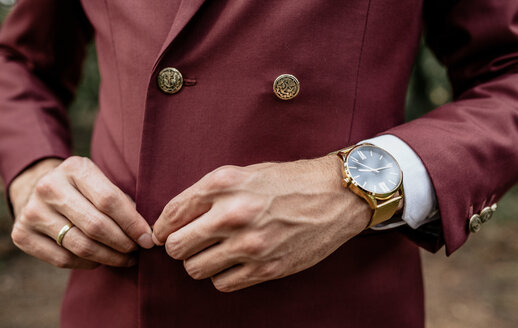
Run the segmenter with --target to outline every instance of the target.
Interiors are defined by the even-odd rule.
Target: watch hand
[[[376,170],[381,170],[390,168],[394,167],[392,165],[388,165],[380,168],[376,168]]]
[[[361,163],[358,161],[355,163],[365,167],[371,171],[378,173],[379,171],[376,169],[374,169],[366,165]]]

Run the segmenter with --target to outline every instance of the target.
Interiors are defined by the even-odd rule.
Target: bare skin
[[[186,271],[194,279],[210,278],[217,289],[224,292],[234,291],[266,281],[281,278],[309,268],[322,260],[351,238],[358,234],[368,225],[371,211],[366,202],[341,185],[340,162],[336,156],[330,155],[319,159],[282,163],[263,163],[245,167],[227,166],[215,170],[174,198],[167,204],[154,226],[153,239],[157,245],[164,245],[168,254],[174,259],[183,260]]]
[[[327,156],[317,159],[283,163],[263,163],[245,167],[225,166],[215,170],[174,198],[167,204],[154,226],[152,238],[157,245],[164,245],[168,254],[175,259],[184,261],[186,272],[195,279],[211,278],[214,285],[220,291],[229,292],[270,280],[290,275],[315,265],[365,228],[370,219],[370,210],[366,203],[341,185],[340,162],[336,156]],[[136,211],[133,202],[104,176],[94,163],[85,158],[73,157],[63,162],[55,159],[45,160],[25,171],[14,180],[9,191],[16,217],[12,234],[13,242],[25,252],[59,267],[76,268],[93,268],[100,264],[115,266],[132,266],[135,262],[130,253],[139,247],[150,248],[153,244],[150,227]],[[56,244],[55,239],[60,229],[69,221],[76,225],[65,235],[62,248]]]
[[[108,179],[94,163],[87,158],[71,157],[64,161],[56,159],[45,159],[32,166],[14,179],[9,189],[9,193],[15,216],[15,220],[11,236],[15,245],[28,254],[59,267],[84,269],[93,268],[101,264],[112,266],[125,267],[134,265],[136,260],[132,253],[139,247],[150,248],[154,246],[151,237],[151,228],[136,210],[134,202]],[[63,238],[62,247],[56,244],[55,240],[61,228],[70,221],[74,225]]]

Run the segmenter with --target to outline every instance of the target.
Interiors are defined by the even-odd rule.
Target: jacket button
[[[290,74],[282,74],[276,78],[273,84],[273,89],[274,93],[279,99],[284,100],[289,100],[295,98],[298,94],[300,90],[300,84],[297,78]]]
[[[481,222],[484,223],[491,219],[493,212],[491,208],[490,207],[486,207],[481,211],[480,216]]]
[[[471,232],[475,233],[479,231],[482,223],[479,215],[478,214],[474,214],[470,219],[469,224],[469,228]]]
[[[159,73],[157,77],[157,82],[159,87],[162,92],[169,94],[174,94],[178,92],[182,88],[183,84],[183,76],[178,69],[170,67],[162,69]]]

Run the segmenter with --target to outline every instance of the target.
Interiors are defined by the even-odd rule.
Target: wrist
[[[323,170],[326,173],[330,188],[332,188],[332,192],[336,192],[343,195],[342,208],[343,209],[341,218],[349,217],[353,218],[353,222],[347,220],[347,224],[354,224],[357,233],[361,232],[369,223],[372,215],[372,211],[367,202],[349,189],[343,186],[342,164],[336,153],[332,153],[318,159],[322,161],[323,165]]]
[[[62,161],[61,159],[52,158],[48,158],[37,162],[24,170],[14,179],[12,181],[7,191],[10,200],[13,208],[14,217],[15,218],[28,200],[35,186],[40,179],[56,167],[60,165]]]

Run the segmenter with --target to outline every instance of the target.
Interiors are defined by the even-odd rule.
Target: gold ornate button
[[[481,222],[484,223],[490,220],[493,214],[493,212],[491,208],[490,207],[486,207],[481,211],[480,216]]]
[[[178,92],[182,88],[183,84],[183,76],[178,69],[170,67],[168,67],[161,70],[158,75],[157,80],[158,85],[161,91],[168,94],[174,94]]]
[[[474,214],[470,219],[469,224],[469,228],[471,232],[475,233],[479,231],[481,227],[481,223],[482,224],[480,216],[478,214]]]
[[[300,90],[300,84],[297,78],[290,74],[282,74],[276,78],[273,84],[273,89],[274,93],[279,99],[284,100],[289,100],[295,98],[298,94]]]

